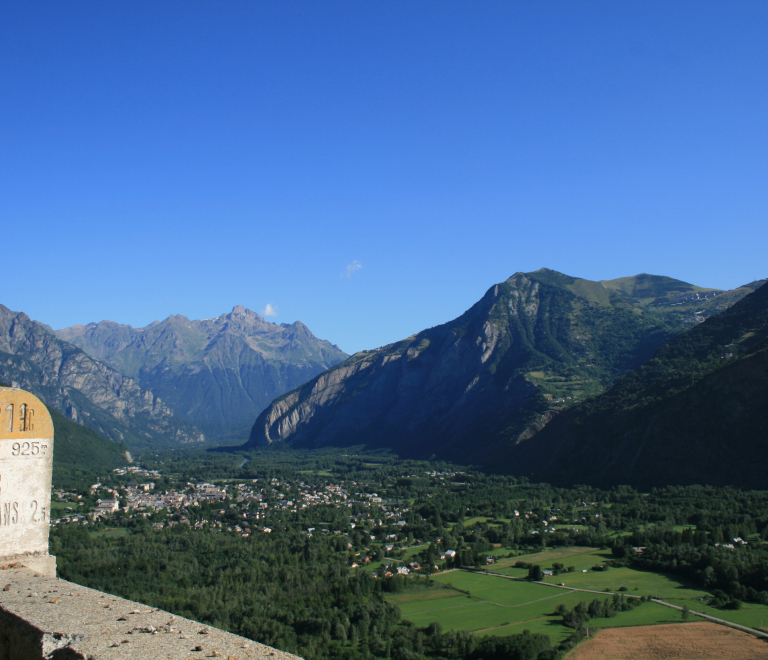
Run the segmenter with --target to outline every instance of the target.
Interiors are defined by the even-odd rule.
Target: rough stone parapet
[[[60,579],[45,576],[28,568],[8,567],[0,570],[0,660],[182,660],[218,657],[231,660],[299,660],[297,656],[277,650],[236,635],[139,603],[123,599]]]

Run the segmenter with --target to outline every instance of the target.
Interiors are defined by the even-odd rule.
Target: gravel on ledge
[[[216,657],[232,660],[299,660],[297,656],[260,644],[239,636],[139,603],[120,598],[57,578],[45,577],[27,568],[9,567],[0,569],[0,628],[13,627],[15,632],[28,640],[33,636],[40,649],[40,658],[56,657],[79,658],[86,660],[184,660]]]

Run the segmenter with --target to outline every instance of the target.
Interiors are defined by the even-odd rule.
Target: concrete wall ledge
[[[10,566],[0,570],[0,660],[184,660],[217,657],[232,660],[299,660],[295,656],[194,621],[53,577],[47,577],[31,569]]]

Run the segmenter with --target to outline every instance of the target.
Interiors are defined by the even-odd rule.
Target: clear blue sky
[[[580,277],[604,279],[645,272],[668,275],[705,286],[730,288],[768,275],[768,2],[605,2],[541,1],[217,2],[19,2],[0,1],[0,228],[3,234],[1,303],[57,327],[106,319],[139,326],[178,312],[192,318],[214,317],[239,303],[262,313],[270,303],[276,322],[301,321],[348,352],[383,345],[455,317],[480,298],[487,288],[515,272],[547,267]]]

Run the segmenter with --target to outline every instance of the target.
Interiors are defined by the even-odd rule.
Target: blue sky
[[[731,288],[767,275],[768,2],[473,2],[429,1],[331,2],[80,2],[0,2],[0,227],[4,234],[2,304],[57,327],[108,319],[139,326],[175,313],[206,319],[244,304],[278,322],[301,321],[348,352],[382,345],[458,316],[498,280],[543,266],[594,280],[646,272],[667,275],[705,286]]]

